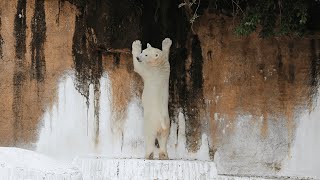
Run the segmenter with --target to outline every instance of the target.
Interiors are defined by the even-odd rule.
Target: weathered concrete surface
[[[316,138],[320,136],[319,128],[320,124],[319,118],[320,116],[320,96],[317,96],[316,106],[309,114],[309,112],[302,114],[300,119],[297,124],[296,135],[294,142],[292,145],[290,156],[287,156],[286,160],[283,163],[283,167],[280,174],[286,175],[303,176],[307,175],[316,179],[319,179],[320,175],[319,166],[320,168],[320,159],[318,155],[317,155],[320,150],[320,138]]]
[[[200,18],[194,28],[199,37],[202,47],[202,54],[204,58],[203,72],[204,80],[203,90],[206,103],[206,113],[209,117],[212,148],[217,151],[217,165],[220,173],[230,174],[255,174],[260,175],[275,174],[282,169],[282,160],[291,155],[291,148],[296,132],[296,122],[299,122],[301,113],[312,110],[317,92],[319,73],[319,57],[320,45],[318,39],[314,37],[297,39],[281,38],[259,39],[256,34],[243,38],[234,37],[232,19],[208,14]]]
[[[77,10],[67,2],[63,7],[59,8],[58,2],[52,1],[28,1],[20,0],[18,1],[1,1],[1,36],[3,39],[2,48],[3,56],[0,61],[0,80],[1,82],[0,87],[1,91],[0,96],[0,144],[6,146],[32,146],[36,139],[36,134],[38,127],[39,119],[45,111],[52,103],[55,99],[57,80],[64,71],[71,68],[72,64],[72,40],[74,28],[75,15]],[[60,10],[58,25],[57,20],[57,14]]]
[[[187,16],[182,9],[177,9],[178,1],[161,1],[157,6],[163,9],[159,12],[152,2],[146,1],[134,3],[127,0],[105,2],[92,1],[84,7],[79,1],[57,1],[25,0],[9,1],[1,0],[0,5],[0,92],[0,146],[15,146],[32,148],[37,139],[37,133],[41,118],[46,110],[51,108],[56,99],[57,81],[66,70],[73,68],[76,72],[74,82],[76,88],[90,103],[89,94],[90,85],[94,90],[93,96],[96,136],[101,132],[99,123],[103,121],[112,121],[113,130],[123,135],[123,128],[129,105],[133,98],[140,97],[142,85],[141,79],[133,72],[130,51],[131,42],[135,39],[142,39],[143,43],[150,42],[157,47],[165,36],[172,37],[174,44],[170,56],[171,71],[170,84],[170,113],[172,122],[179,126],[178,116],[181,111],[186,119],[185,126],[186,144],[189,152],[196,152],[200,149],[202,134],[208,134],[210,142],[210,158],[216,162],[219,173],[245,175],[277,175],[283,168],[283,161],[291,155],[292,145],[295,141],[296,131],[302,113],[314,110],[318,89],[319,71],[320,37],[260,39],[256,34],[241,38],[235,36],[232,30],[234,26],[232,18],[205,13],[193,25],[194,33],[190,29]],[[110,79],[111,89],[112,114],[110,119],[100,119],[100,79],[105,71]],[[121,15],[113,8],[127,7]],[[101,143],[100,138],[94,138],[95,144]],[[319,156],[315,154],[313,161],[319,160]],[[141,9],[140,3],[144,3],[145,8]]]

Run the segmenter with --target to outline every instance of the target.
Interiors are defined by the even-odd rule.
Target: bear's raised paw
[[[132,52],[135,52],[140,54],[141,52],[142,44],[141,46],[141,41],[139,40],[135,40],[132,44]]]
[[[172,44],[172,40],[169,38],[165,38],[162,42],[162,48],[165,49],[170,49],[170,48]]]

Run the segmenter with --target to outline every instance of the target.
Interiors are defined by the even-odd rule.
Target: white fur
[[[152,159],[155,145],[155,141],[157,138],[159,143],[160,149],[160,153],[159,155],[160,159],[168,159],[167,150],[167,140],[169,135],[170,123],[168,109],[169,87],[170,66],[169,61],[169,52],[172,42],[169,38],[165,38],[162,43],[162,50],[152,47],[148,42],[147,48],[141,52],[141,42],[138,40],[134,41],[132,45],[133,62],[134,66],[134,71],[138,73],[142,78],[144,82],[144,87],[142,97],[142,102],[144,110],[144,129],[146,148],[146,158]]]

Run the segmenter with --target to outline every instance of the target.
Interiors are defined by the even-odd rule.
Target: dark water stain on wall
[[[289,98],[288,91],[288,86],[287,82],[289,82],[289,79],[286,73],[286,68],[284,64],[284,57],[283,57],[281,48],[279,44],[279,42],[277,42],[278,47],[277,49],[277,53],[278,53],[276,57],[277,69],[278,74],[277,81],[278,88],[279,94],[278,98],[279,102],[279,109],[285,114],[287,114],[287,106],[286,102],[288,102],[290,97]]]
[[[25,81],[26,76],[25,65],[26,41],[26,0],[18,0],[17,5],[17,9],[14,22],[15,49],[15,63],[13,79],[13,101],[12,108],[14,120],[13,122],[15,131],[14,132],[14,142],[19,144],[18,140],[20,139],[19,134],[19,129],[23,129],[21,121],[23,120],[23,97],[22,92]]]
[[[170,96],[169,101],[169,109],[170,117],[173,122],[177,122],[177,116],[178,116],[177,112],[179,108],[184,108],[186,107],[187,87],[186,77],[185,76],[187,71],[185,66],[188,56],[188,50],[185,48],[177,48],[176,50],[170,53],[170,69],[169,92]]]
[[[44,0],[36,0],[35,3],[34,15],[31,22],[32,40],[30,45],[31,47],[31,78],[37,80],[37,82],[41,82],[43,81],[45,77],[46,67],[44,49],[44,44],[46,40],[46,26],[45,17]]]
[[[2,16],[1,18],[2,14],[2,10],[0,8],[0,59],[4,58],[3,57],[3,45],[4,41],[1,33],[2,25]]]
[[[86,22],[86,11],[82,8],[81,14],[77,15],[75,25],[75,30],[73,38],[73,45],[72,50],[74,58],[75,78],[75,86],[79,93],[83,95],[87,100],[87,107],[89,107],[89,88],[92,83],[94,87],[94,105],[95,113],[94,111],[95,123],[95,143],[99,143],[99,125],[100,117],[99,119],[100,109],[99,103],[100,93],[100,80],[102,73],[102,57],[100,52],[96,51],[95,52],[96,38],[94,29],[88,26]]]
[[[103,1],[99,0],[95,1],[73,0],[67,0],[71,3],[77,6],[81,13],[85,11],[85,15],[83,19],[88,27],[94,29],[97,42],[96,43],[97,48],[105,49],[106,50],[110,48],[130,48],[133,41],[137,39],[140,32],[140,19],[142,11],[141,7],[142,7],[140,0],[135,1],[127,0],[119,0]]]
[[[200,41],[197,35],[194,35],[192,39],[191,52],[192,56],[192,60],[190,69],[191,83],[192,94],[197,95],[202,94],[203,82],[203,76],[202,72],[203,66],[203,61],[201,45]]]
[[[202,130],[201,127],[202,122],[201,121],[201,114],[200,112],[203,107],[204,102],[203,99],[203,91],[202,93],[203,85],[203,76],[202,72],[203,68],[203,61],[201,45],[200,41],[197,35],[193,35],[192,39],[191,48],[191,63],[189,71],[190,81],[189,79],[187,90],[187,106],[185,110],[186,118],[186,130],[187,148],[195,153],[199,149],[201,141]]]
[[[19,59],[23,59],[25,58],[26,48],[26,0],[18,0],[17,7],[17,11],[15,16],[14,25],[14,35],[16,39],[15,40],[15,48],[16,58]]]
[[[290,41],[288,45],[289,51],[289,58],[288,73],[288,82],[290,83],[294,83],[295,79],[295,69],[296,69],[293,61],[294,57],[294,52],[293,47],[294,49],[294,44],[291,40],[291,43]]]
[[[140,18],[142,13],[141,4],[141,0],[130,1],[126,0],[112,0],[107,2],[107,6],[108,10],[107,12],[102,12],[99,14],[104,14],[107,20],[104,29],[104,33],[99,34],[103,37],[103,44],[110,47],[115,48],[130,48],[133,41],[137,39],[141,32],[140,27]]]
[[[287,102],[288,97],[287,96],[286,81],[287,77],[286,76],[284,64],[283,60],[283,56],[279,44],[278,45],[277,63],[277,67],[278,77],[277,82],[279,90],[279,99],[281,111],[285,112],[285,103],[283,102]]]
[[[74,64],[76,72],[76,78],[75,85],[79,92],[88,100],[89,96],[89,85],[92,83],[99,82],[99,78],[101,77],[101,60],[96,52],[92,54],[92,47],[93,43],[94,35],[90,28],[87,27],[84,17],[85,16],[84,12],[76,17],[76,22],[74,35],[73,40],[73,48]]]
[[[317,99],[314,97],[317,97],[318,93],[319,80],[320,76],[320,39],[311,39],[310,42],[310,79],[309,83],[311,87],[310,96],[313,99]],[[316,103],[315,100],[313,100],[311,108]]]
[[[14,120],[13,122],[13,126],[15,130],[14,133],[14,143],[19,143],[18,139],[19,140],[20,139],[19,134],[19,130],[23,129],[22,125],[23,115],[23,97],[22,93],[23,87],[25,80],[25,72],[19,71],[14,73],[13,82],[13,101],[12,108]]]

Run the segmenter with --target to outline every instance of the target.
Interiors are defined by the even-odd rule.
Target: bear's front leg
[[[170,48],[172,44],[172,40],[169,38],[165,38],[162,42],[162,50],[165,54],[166,53],[167,56],[169,56],[169,54]]]
[[[141,41],[139,40],[135,40],[132,44],[132,51],[133,59],[134,71],[141,75],[142,77],[143,70],[141,66],[143,65],[137,60],[137,57],[141,54],[142,48]]]
[[[141,41],[139,40],[135,40],[132,44],[132,50],[133,58],[135,58],[141,53],[142,49]]]

